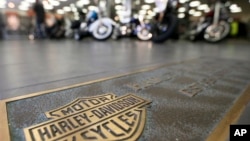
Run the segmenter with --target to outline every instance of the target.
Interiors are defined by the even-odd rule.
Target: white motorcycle
[[[113,31],[113,29],[117,26],[115,22],[111,19],[107,17],[101,17],[98,13],[94,11],[90,11],[87,15],[86,21],[84,22],[79,22],[78,20],[79,24],[75,23],[72,29],[74,29],[74,38],[75,40],[79,40],[83,38],[84,36],[88,35],[92,35],[92,36],[94,39],[102,41],[102,40],[106,40],[112,35]]]

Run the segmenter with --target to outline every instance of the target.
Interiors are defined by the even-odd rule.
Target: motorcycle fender
[[[112,20],[113,19],[107,18],[101,18],[103,19],[99,19],[90,25],[89,30],[89,32],[93,32],[95,28],[97,28],[100,22],[101,22],[113,25],[113,26],[118,27],[117,23]]]

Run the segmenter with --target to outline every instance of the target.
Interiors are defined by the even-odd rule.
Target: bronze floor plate
[[[249,85],[250,79],[250,62],[231,60],[216,58],[200,58],[189,61],[170,64],[136,72],[75,85],[9,99],[0,102],[1,121],[0,132],[0,139],[4,141],[47,140],[63,140],[68,139],[77,141],[82,139],[93,140],[115,140],[164,141],[172,141],[183,140],[187,141],[202,140],[212,140],[218,138],[225,140],[227,137],[227,132],[224,133],[223,128],[228,128],[231,123],[235,122],[246,105],[250,98],[250,89]],[[111,105],[119,100],[125,105],[123,109],[115,108]],[[128,102],[122,102],[125,98],[130,98]],[[101,109],[102,113],[97,113],[93,112]],[[219,133],[223,131],[222,138]],[[106,106],[106,110],[102,108]]]

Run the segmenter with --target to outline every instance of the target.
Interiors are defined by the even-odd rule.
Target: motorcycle
[[[160,43],[163,42],[168,39],[172,37],[176,34],[178,26],[178,19],[176,15],[176,11],[178,4],[179,3],[175,0],[167,0],[166,4],[167,2],[166,8],[164,14],[164,16],[161,22],[155,21],[152,25],[152,41],[156,43]],[[159,15],[156,15],[156,19],[157,19]]]
[[[192,41],[194,41],[200,38],[202,38],[209,42],[218,42],[222,40],[228,36],[230,32],[230,23],[228,22],[229,16],[228,12],[221,1],[217,1],[215,4],[214,9],[205,15],[205,17],[201,18],[196,27],[189,32],[189,39]]]
[[[103,17],[95,11],[89,11],[87,14],[86,21],[75,21],[73,22],[71,27],[74,31],[74,35],[73,35],[75,40],[79,40],[83,38],[84,36],[88,35],[92,35],[92,36],[94,39],[102,41],[102,40],[106,40],[112,35],[114,27],[116,27],[117,26],[115,22],[111,19],[107,17]]]
[[[140,17],[138,18],[132,18],[128,20],[122,20],[121,23],[122,23],[117,30],[118,30],[116,35],[114,36],[113,34],[113,38],[116,39],[117,39],[124,36],[135,36],[139,39],[143,41],[146,41],[152,39],[151,28],[150,24],[148,24],[144,23],[143,18],[144,17]],[[125,21],[127,22],[124,22]]]

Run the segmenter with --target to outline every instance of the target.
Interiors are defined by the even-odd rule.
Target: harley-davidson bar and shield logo
[[[119,97],[115,97],[117,96],[111,93],[98,96],[86,98],[80,98],[64,106],[54,110],[45,113],[47,117],[52,119],[43,123],[29,127],[24,129],[25,136],[27,141],[84,141],[82,140],[93,141],[95,140],[100,141],[137,140],[141,134],[143,130],[145,122],[146,116],[146,112],[145,105],[152,103],[133,94],[129,94]]]

